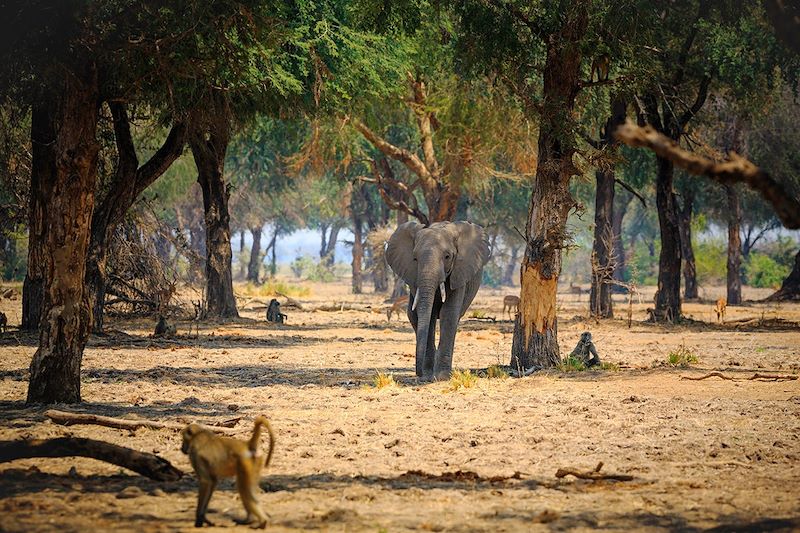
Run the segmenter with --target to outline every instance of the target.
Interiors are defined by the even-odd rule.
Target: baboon
[[[597,81],[607,81],[609,77],[610,63],[610,57],[606,54],[602,54],[594,59],[591,66],[590,78],[590,82],[594,81],[595,75],[597,73]]]
[[[718,299],[714,308],[714,313],[715,311],[717,317],[717,321],[724,323],[725,316],[727,304],[726,297]]]
[[[273,298],[270,302],[266,314],[266,318],[268,322],[283,323],[288,318],[286,314],[281,313],[280,304],[277,299]]]
[[[600,359],[592,340],[592,334],[589,332],[582,333],[579,341],[574,350],[570,353],[569,357],[575,358],[581,361],[587,368],[595,366],[600,364]]]
[[[503,300],[503,314],[505,314],[507,308],[508,310],[509,317],[511,317],[511,312],[513,308],[515,313],[519,313],[519,306],[520,300],[518,296],[512,295],[506,295]]]
[[[0,312],[0,332],[4,332],[3,333],[7,331],[7,316],[2,312]]]
[[[394,300],[391,306],[386,308],[387,321],[391,321],[392,314],[397,314],[398,318],[402,317],[401,316],[401,312],[407,305],[409,299],[408,295],[404,295],[399,297]]]
[[[159,319],[155,327],[154,333],[154,337],[167,337],[175,335],[177,333],[177,329],[175,325],[169,323],[163,315],[159,315]]]
[[[269,465],[273,454],[275,438],[268,420],[261,415],[255,419],[252,437],[247,442],[232,438],[218,435],[196,424],[191,424],[182,430],[182,452],[188,455],[197,477],[199,486],[199,493],[195,519],[195,527],[201,527],[205,524],[215,525],[205,517],[212,494],[221,478],[236,476],[237,489],[247,514],[245,519],[236,522],[242,524],[252,524],[257,517],[256,527],[265,529],[267,520],[265,513],[258,506],[256,492],[262,469]],[[269,434],[269,449],[266,457],[258,453],[261,425],[266,427]]]

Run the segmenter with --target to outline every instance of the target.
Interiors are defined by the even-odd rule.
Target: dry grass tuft
[[[447,391],[452,392],[456,391],[462,388],[472,388],[478,383],[478,376],[469,370],[454,370],[451,375]]]

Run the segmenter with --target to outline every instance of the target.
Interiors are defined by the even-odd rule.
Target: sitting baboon
[[[170,324],[163,315],[159,315],[159,319],[155,327],[153,337],[167,337],[172,336],[176,334],[177,330],[176,326],[174,324]]]
[[[267,322],[282,323],[288,318],[286,314],[281,313],[280,304],[277,299],[273,298],[270,302],[267,311],[266,316]]]
[[[7,316],[2,312],[0,312],[0,332],[6,332],[7,328]]]
[[[506,295],[503,300],[503,314],[505,315],[507,309],[510,318],[511,316],[511,312],[513,308],[515,314],[519,312],[519,306],[520,300],[518,296],[512,295]]]
[[[583,363],[587,368],[595,366],[600,364],[600,359],[592,340],[592,334],[589,332],[583,332],[579,341],[574,350],[570,353],[569,357],[575,358]]]

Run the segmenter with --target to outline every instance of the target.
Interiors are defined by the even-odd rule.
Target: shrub
[[[698,357],[690,350],[683,345],[681,345],[675,350],[669,352],[667,359],[667,365],[674,367],[686,368],[693,364],[699,363]]]
[[[573,356],[569,356],[561,361],[557,367],[559,371],[566,372],[574,372],[585,371],[587,368],[583,362],[579,359]]]
[[[447,391],[456,391],[462,388],[470,388],[476,385],[478,380],[478,376],[474,374],[469,370],[454,370],[451,375],[449,385]]]
[[[378,372],[373,379],[373,384],[374,388],[379,389],[383,389],[381,388],[396,386],[397,384],[394,379],[392,374],[390,372],[389,374]]]
[[[727,273],[727,245],[722,239],[712,239],[700,243],[695,246],[695,261],[697,276],[697,281],[702,284],[720,284],[724,283]]]
[[[505,368],[500,365],[492,365],[487,368],[486,378],[491,379],[505,379],[509,377],[509,373]]]
[[[780,264],[766,254],[752,251],[744,266],[746,283],[754,287],[763,288],[778,288],[790,272],[790,268]]]

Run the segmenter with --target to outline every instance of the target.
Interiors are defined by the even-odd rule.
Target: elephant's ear
[[[453,289],[464,286],[486,263],[490,256],[490,248],[488,238],[482,227],[468,222],[456,222],[451,225],[456,234],[456,244],[457,252],[453,268],[450,277],[450,287]]]
[[[416,286],[417,269],[416,264],[413,260],[414,241],[416,234],[423,226],[415,221],[409,221],[399,226],[388,241],[385,255],[386,261],[393,271],[399,276],[408,284],[412,286]]]

